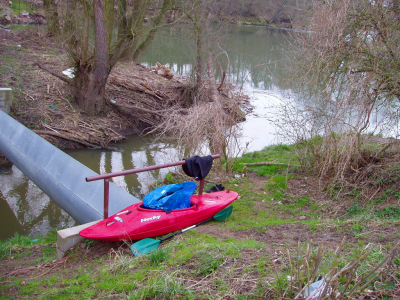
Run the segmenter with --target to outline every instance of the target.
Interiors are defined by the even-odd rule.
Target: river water
[[[285,58],[283,50],[288,43],[287,39],[289,35],[283,30],[252,26],[232,26],[223,32],[224,48],[228,56],[219,55],[221,62],[229,60],[228,79],[250,97],[250,103],[256,108],[246,115],[246,121],[241,124],[242,130],[241,145],[248,145],[247,151],[259,150],[275,142],[275,129],[270,120],[276,115],[276,109],[285,97],[278,83],[278,78],[283,75],[281,66]],[[0,168],[0,190],[5,200],[0,198],[0,240],[7,239],[17,232],[32,237],[43,235],[55,228],[62,228],[76,225],[75,221],[54,203],[21,172],[15,167]],[[112,172],[181,160],[173,146],[167,145],[160,142],[154,143],[151,139],[138,136],[130,136],[128,139],[115,145],[120,151],[83,150],[68,152],[68,154],[98,173]],[[190,63],[193,59],[193,41],[190,37],[191,34],[187,27],[175,27],[171,29],[161,30],[149,50],[141,57],[141,63],[147,66],[153,66],[158,62],[169,65],[173,72],[182,75],[189,75],[192,67]],[[139,198],[148,192],[150,184],[156,180],[162,180],[168,169],[163,169],[156,171],[114,178],[114,183]]]

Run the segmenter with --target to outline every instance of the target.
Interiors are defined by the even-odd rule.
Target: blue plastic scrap
[[[193,194],[196,188],[197,184],[193,182],[184,182],[182,183],[172,184],[160,187],[155,189],[148,194],[143,198],[143,203],[144,207],[154,209],[160,209],[169,212],[176,209],[182,209],[190,207],[190,198]]]

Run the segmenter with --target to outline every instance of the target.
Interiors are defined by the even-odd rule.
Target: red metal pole
[[[108,218],[109,199],[109,179],[107,178],[108,179],[104,179],[104,219]]]
[[[152,166],[135,169],[133,169],[117,172],[98,175],[86,177],[87,182],[99,180],[104,178],[104,219],[108,218],[109,194],[109,178],[120,176],[148,171],[164,168],[186,164],[186,160],[182,160],[177,162],[171,163]],[[199,191],[199,195],[201,195],[203,191],[205,178],[200,181]],[[215,155],[211,155],[214,160],[221,157],[220,153]]]
[[[204,177],[200,182],[199,191],[199,195],[202,195],[203,190],[205,181]]]
[[[148,171],[164,168],[186,164],[185,160],[183,160],[177,162],[152,166],[135,169],[133,169],[117,172],[98,175],[86,177],[86,181],[88,182],[103,179],[132,174]],[[212,158],[215,159],[219,158],[222,156],[219,154],[215,155],[212,155]]]

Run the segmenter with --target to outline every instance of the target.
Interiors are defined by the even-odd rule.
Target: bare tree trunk
[[[108,54],[107,33],[104,12],[104,0],[95,0],[94,5],[95,42],[96,48],[93,66],[89,64],[79,65],[76,71],[75,76],[76,99],[79,107],[81,108],[90,115],[95,115],[100,113],[105,107],[105,101],[104,97],[106,84],[109,73],[108,66]]]
[[[76,1],[78,0],[71,0],[66,3],[66,9],[62,12],[64,21],[63,22],[62,31],[66,38],[66,42],[70,49],[73,49],[71,53],[74,58],[75,50],[79,42],[76,35],[77,34],[71,34],[76,32],[77,27],[76,16]],[[87,10],[87,6],[83,6],[86,14]],[[86,4],[85,1],[84,4]]]
[[[105,105],[105,101],[104,97],[107,78],[99,77],[101,78],[96,77],[95,72],[91,71],[91,66],[81,66],[76,73],[75,82],[75,95],[78,106],[85,111],[88,115],[95,115],[100,113],[104,109]]]
[[[202,63],[203,65],[202,54],[203,50],[202,43],[202,29],[200,24],[198,23],[197,16],[195,16],[193,23],[195,31],[196,39],[196,49],[197,53],[195,69],[196,85],[198,89],[201,87],[202,83],[202,76],[203,70]]]
[[[86,62],[88,58],[89,44],[89,33],[90,25],[89,21],[90,21],[89,9],[86,3],[83,7],[84,9],[84,13],[85,19],[83,29],[83,39],[82,44],[83,46],[81,54],[82,60],[84,62]]]
[[[114,0],[105,0],[105,18],[107,34],[108,47],[108,51],[110,49],[111,45],[113,29],[114,21]]]
[[[118,39],[121,40],[123,39],[125,34],[126,34],[127,28],[127,22],[126,13],[127,7],[126,0],[119,0],[118,3]]]
[[[210,52],[208,56],[207,67],[208,65],[208,73],[209,83],[210,97],[212,101],[217,101],[218,99],[218,92],[216,84],[216,80],[215,77],[213,64],[212,53]]]

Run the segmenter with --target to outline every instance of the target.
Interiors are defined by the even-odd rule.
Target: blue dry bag
[[[155,189],[148,194],[143,198],[143,203],[144,207],[154,209],[160,209],[170,213],[172,210],[179,209],[188,208],[191,206],[190,202],[190,198],[193,194],[196,188],[197,184],[193,182],[184,182],[182,183],[172,184],[160,187]]]

